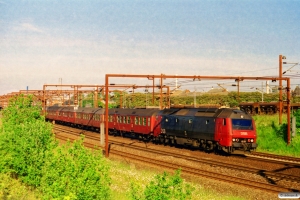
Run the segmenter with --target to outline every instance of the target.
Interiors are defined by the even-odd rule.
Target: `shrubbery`
[[[156,175],[155,180],[150,182],[146,187],[143,193],[141,187],[132,182],[131,185],[131,199],[138,200],[142,199],[147,200],[170,200],[174,199],[179,200],[191,199],[193,188],[188,184],[184,184],[182,179],[180,176],[180,170],[177,170],[173,176],[171,176],[167,173],[165,172],[161,175]]]
[[[0,173],[10,173],[20,179],[27,184],[35,187],[40,185],[41,177],[43,176],[42,169],[47,158],[47,154],[56,146],[56,144],[51,131],[51,125],[47,123],[44,123],[44,118],[40,116],[40,107],[36,106],[32,106],[32,97],[25,98],[21,97],[22,98],[11,99],[8,107],[3,110],[2,126],[3,130],[0,134]]]
[[[82,144],[82,139],[72,144],[68,143],[64,146],[55,149],[51,158],[46,161],[41,182],[41,190],[45,194],[45,199],[49,199],[62,197],[62,196],[71,198],[74,197],[78,199],[109,199],[110,195],[110,187],[109,168],[102,156],[102,152],[98,151],[93,152],[85,148]]]
[[[299,109],[295,111],[294,112],[293,114],[296,118],[296,127],[299,128],[300,128],[300,109]]]
[[[58,146],[52,133],[52,127],[50,123],[45,123],[43,118],[40,114],[41,110],[41,106],[33,106],[32,97],[22,97],[11,99],[8,107],[3,110],[2,126],[2,130],[0,134],[0,173],[8,173],[12,176],[21,180],[29,186],[31,186],[42,192],[42,199],[51,199],[56,198],[61,199],[65,197],[69,199],[109,199],[110,195],[110,188],[109,190],[110,179],[108,175],[108,166],[104,161],[102,154],[85,149],[80,141],[74,144],[66,146]]]

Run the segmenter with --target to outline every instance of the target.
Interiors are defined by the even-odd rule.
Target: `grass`
[[[18,180],[13,178],[6,174],[1,174],[0,172],[0,199],[13,200],[21,199],[24,200],[35,200],[39,198],[35,197],[40,194],[36,191],[32,190]]]
[[[286,116],[283,116],[283,121],[282,125],[279,125],[279,119],[278,115],[259,115],[254,117],[256,122],[257,132],[257,140],[258,146],[257,151],[264,152],[272,153],[282,155],[295,156],[300,157],[300,133],[298,128],[295,137],[291,137],[291,144],[287,145],[286,135],[287,133]]]

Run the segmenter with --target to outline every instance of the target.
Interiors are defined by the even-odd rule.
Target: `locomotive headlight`
[[[234,141],[235,141],[235,138],[231,139]]]
[[[255,140],[251,139],[251,143],[252,142]]]

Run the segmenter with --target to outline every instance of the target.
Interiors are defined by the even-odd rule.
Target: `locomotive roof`
[[[161,115],[168,115],[185,116],[209,116],[213,117],[217,111],[219,109],[217,108],[185,108],[183,109],[168,109],[161,111]]]
[[[242,111],[237,109],[227,108],[187,108],[183,109],[169,109],[163,110],[159,113],[162,115],[184,116],[189,116],[206,117],[210,117],[229,118],[236,118],[241,119],[239,118],[248,119],[252,119],[252,117],[248,114]]]
[[[247,113],[246,113],[243,111],[237,109],[227,108],[221,108],[223,109],[218,109],[220,110],[216,113],[215,117],[221,118],[225,118],[242,119],[252,119],[252,117]]]

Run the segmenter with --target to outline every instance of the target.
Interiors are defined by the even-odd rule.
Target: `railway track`
[[[277,160],[288,163],[288,162],[293,163],[299,164],[300,166],[300,158],[288,156],[284,156],[272,154],[266,153],[256,152],[253,152],[247,156],[250,156],[254,158],[260,158],[270,160]]]
[[[286,181],[300,183],[300,176],[295,176],[276,172],[260,170],[259,168],[248,167],[232,164],[228,164],[216,161],[195,157],[177,154],[174,154],[174,152],[160,151],[153,149],[131,145],[122,142],[114,141],[110,138],[110,153],[121,157],[124,159],[128,159],[133,160],[137,162],[147,163],[149,165],[153,165],[161,167],[165,169],[174,170],[181,168],[182,169],[182,173],[190,176],[203,177],[232,183],[262,190],[275,193],[282,192],[299,191],[299,189],[292,188],[276,185],[277,180]],[[264,177],[268,183],[262,182],[254,181],[247,179],[230,176],[215,172],[200,169],[199,167],[193,167],[187,164],[183,164],[173,163],[166,160],[162,161],[154,158],[158,156],[171,157],[178,159],[183,159],[189,162],[193,162],[197,165],[208,165],[216,167],[225,168],[232,170],[245,172],[258,175]],[[99,141],[99,136],[89,132],[76,129],[71,130],[55,126],[54,132],[62,132],[73,135],[78,137],[80,134],[84,133],[85,137],[86,138]],[[113,146],[121,146],[126,148],[130,148],[143,153],[139,156],[118,150],[114,149]],[[93,148],[98,145],[92,144],[88,142],[83,143],[86,147]],[[56,137],[65,141],[67,138],[56,133]],[[141,156],[147,154],[153,154],[150,160],[149,156]]]

